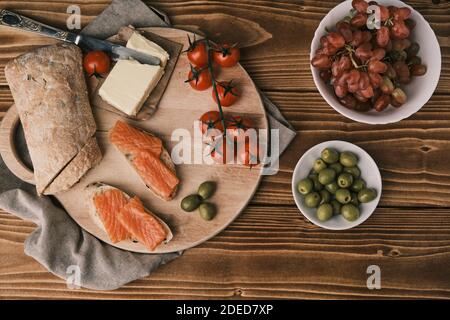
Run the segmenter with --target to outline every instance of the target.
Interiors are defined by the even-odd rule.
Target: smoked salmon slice
[[[111,241],[115,243],[125,240],[130,239],[130,233],[126,230],[118,219],[118,215],[120,211],[130,200],[125,196],[123,192],[117,189],[109,189],[97,194],[93,197],[93,201],[95,206],[96,211]]]
[[[162,199],[167,201],[172,199],[180,182],[176,175],[175,169],[167,150],[164,149],[161,139],[119,120],[111,130],[109,136],[111,142],[122,152],[146,185],[153,193]]]
[[[171,170],[164,164],[160,158],[149,152],[141,152],[133,160],[134,167],[146,185],[158,190],[159,195],[166,199],[170,199],[175,191],[179,183],[179,180],[172,170]]]
[[[158,219],[151,214],[147,212],[139,198],[134,197],[119,211],[118,218],[121,223],[131,235],[151,251],[152,251],[168,237],[168,233]]]
[[[146,133],[132,126],[125,122],[118,120],[113,128],[110,132],[109,136],[110,140],[113,144],[117,146],[122,153],[134,155],[141,152],[147,151],[152,153],[159,157],[161,155],[163,147],[162,142],[159,138]]]

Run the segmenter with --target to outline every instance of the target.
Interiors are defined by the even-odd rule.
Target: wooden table
[[[47,272],[43,267],[23,253],[23,241],[34,228],[33,224],[20,220],[5,212],[0,212],[0,298],[167,298],[337,298],[450,298],[450,19],[450,3],[446,1],[416,0],[407,2],[424,15],[435,31],[442,48],[442,74],[436,93],[420,112],[396,124],[374,126],[356,123],[341,116],[325,103],[315,88],[309,69],[309,45],[314,31],[322,17],[340,1],[177,1],[152,1],[154,6],[167,12],[175,26],[206,32],[211,38],[239,42],[243,47],[242,63],[257,84],[279,107],[298,132],[298,136],[282,157],[278,175],[265,177],[251,204],[234,223],[219,235],[202,245],[188,251],[180,258],[161,268],[151,276],[111,292],[67,289],[65,282]],[[294,203],[290,189],[292,171],[299,157],[314,144],[335,138],[350,141],[366,149],[378,163],[383,177],[383,196],[379,207],[369,220],[362,225],[349,231],[333,232],[315,227],[301,216]],[[64,27],[67,5],[80,4],[84,26],[108,5],[109,0],[11,1],[0,2],[0,8],[9,8],[56,26]],[[9,59],[42,44],[43,38],[0,27],[0,119],[13,101],[4,77],[3,66]],[[368,265],[381,267],[381,290],[369,290],[366,285]]]

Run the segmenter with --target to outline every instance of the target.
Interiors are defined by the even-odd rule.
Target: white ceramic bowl
[[[379,170],[375,162],[369,154],[359,147],[348,142],[335,140],[321,143],[308,150],[300,159],[295,167],[292,179],[292,191],[295,202],[303,215],[310,221],[316,225],[331,230],[343,230],[352,228],[362,223],[369,218],[378,205],[381,196],[382,188],[382,182]],[[309,208],[304,205],[304,198],[297,190],[297,183],[301,180],[307,177],[313,166],[314,161],[320,157],[321,151],[326,148],[333,148],[339,152],[348,151],[352,152],[357,155],[359,160],[358,165],[362,173],[361,178],[365,180],[368,188],[374,188],[377,192],[377,199],[365,204],[360,204],[360,216],[357,220],[352,222],[348,221],[340,215],[332,217],[330,220],[323,222],[316,218],[316,208]]]
[[[397,122],[412,115],[425,105],[432,95],[437,85],[439,79],[441,67],[441,53],[439,44],[433,31],[428,23],[421,14],[416,11],[410,6],[398,0],[379,0],[378,3],[386,6],[393,5],[399,7],[408,6],[412,11],[411,18],[417,23],[412,33],[412,39],[420,44],[420,50],[418,55],[422,58],[423,63],[427,66],[427,72],[424,76],[414,77],[411,83],[403,87],[408,97],[407,101],[403,106],[398,109],[390,106],[382,112],[377,112],[374,110],[364,113],[351,110],[341,105],[335,96],[331,87],[324,83],[319,74],[319,70],[311,66],[314,81],[320,93],[330,106],[343,115],[358,122],[373,124],[381,124]],[[338,5],[334,8],[323,18],[316,31],[311,46],[310,60],[314,56],[314,52],[320,47],[320,38],[326,33],[325,28],[333,29],[336,23],[346,16],[352,7],[349,0]]]

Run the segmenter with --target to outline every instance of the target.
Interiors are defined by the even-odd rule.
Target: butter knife
[[[61,30],[44,24],[10,11],[4,9],[0,11],[0,25],[16,28],[22,30],[36,33],[41,35],[51,37],[66,42],[75,44],[86,51],[98,50],[111,53],[113,60],[124,59],[128,59],[132,58],[142,63],[152,65],[160,65],[160,59],[157,57],[142,53],[132,49],[107,41],[83,35]]]

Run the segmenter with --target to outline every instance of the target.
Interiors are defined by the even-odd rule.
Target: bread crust
[[[82,67],[82,52],[77,46],[68,44],[59,44],[43,47],[25,54],[9,62],[5,68],[5,74],[13,96],[23,127],[31,159],[33,163],[36,186],[38,194],[52,194],[70,188],[72,183],[76,183],[87,170],[83,168],[73,168],[79,165],[79,161],[69,164],[73,160],[81,158],[76,155],[93,139],[96,130],[96,126],[88,98],[88,94]],[[98,149],[88,157],[90,164],[94,165],[100,161],[101,155]],[[63,176],[58,180],[59,174]],[[66,168],[70,171],[65,173]]]

